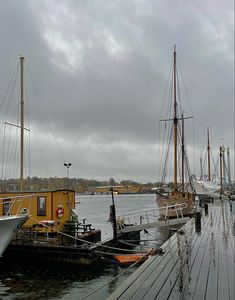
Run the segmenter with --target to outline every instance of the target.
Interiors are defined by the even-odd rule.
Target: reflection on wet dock
[[[234,285],[235,279],[235,201],[229,203],[226,199],[209,205],[208,210],[208,215],[202,211],[201,228],[196,227],[194,218],[191,219],[161,247],[164,253],[155,257],[151,257],[132,274],[109,298],[110,299],[170,299],[235,299]]]

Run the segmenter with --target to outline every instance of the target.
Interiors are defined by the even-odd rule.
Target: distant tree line
[[[119,185],[126,186],[141,186],[143,191],[151,190],[154,187],[158,187],[161,185],[160,182],[150,183],[140,183],[130,180],[123,180],[118,182],[113,178],[109,178],[108,180],[100,181],[93,179],[76,178],[72,178],[62,177],[63,178],[55,177],[46,178],[36,177],[29,177],[24,180],[24,190],[36,190],[51,189],[55,189],[68,188],[74,190],[78,193],[85,193],[87,192],[92,193],[96,187],[105,186],[115,186]],[[4,180],[0,180],[0,187],[2,191],[6,190],[7,191],[15,191],[19,190],[19,179],[6,179]],[[166,186],[170,187],[173,185],[170,183]]]

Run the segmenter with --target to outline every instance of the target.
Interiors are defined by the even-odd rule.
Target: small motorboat
[[[121,264],[132,264],[136,262],[143,262],[147,260],[150,257],[157,254],[158,253],[157,249],[149,249],[151,250],[142,253],[124,254],[116,254],[112,256]]]

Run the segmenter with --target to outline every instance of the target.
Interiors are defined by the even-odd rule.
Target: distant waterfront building
[[[142,191],[141,186],[136,185],[134,186],[129,186],[131,185],[124,186],[121,185],[117,186],[113,186],[114,191],[118,193],[119,194],[129,194],[140,193]],[[95,193],[100,194],[109,194],[111,186],[97,186],[99,187],[95,187]]]

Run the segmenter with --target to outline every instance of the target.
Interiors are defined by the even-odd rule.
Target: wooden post
[[[201,213],[202,212],[198,211],[196,212],[195,213],[195,217],[194,215],[195,219],[195,231],[198,233],[202,232],[201,231]]]
[[[206,216],[208,216],[208,203],[204,203],[205,215]]]
[[[117,228],[116,217],[116,213],[114,199],[113,191],[113,187],[110,188],[110,189],[112,197],[112,205],[110,207],[110,215],[113,228],[113,238],[116,243],[117,240]]]

